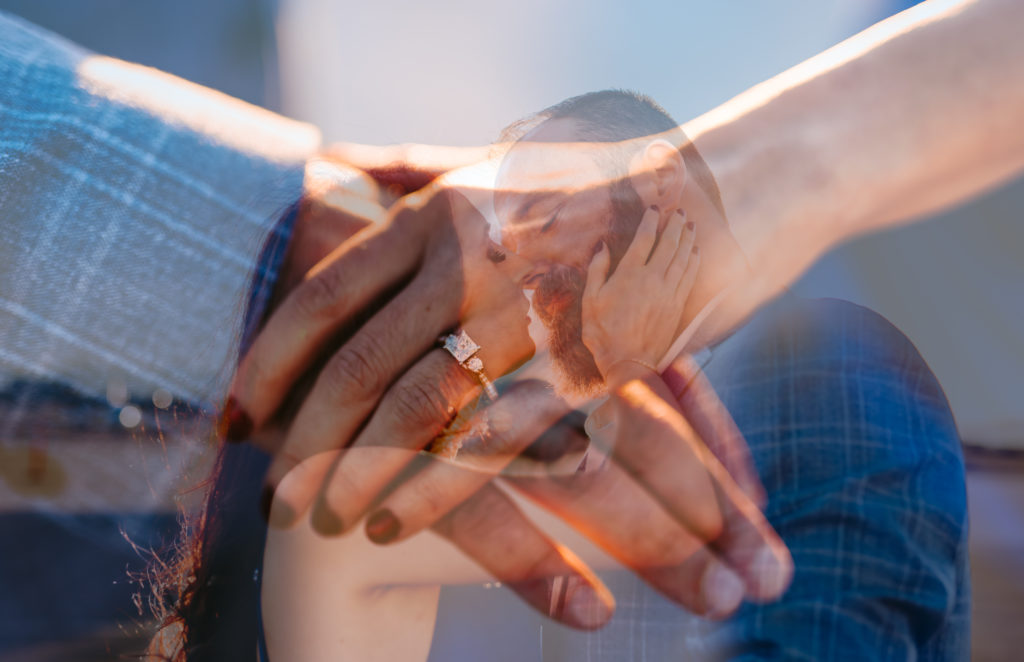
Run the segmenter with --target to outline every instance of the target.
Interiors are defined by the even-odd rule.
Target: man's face
[[[614,266],[631,241],[644,206],[628,181],[611,183],[592,153],[566,148],[537,149],[534,143],[568,143],[576,140],[573,120],[559,119],[546,122],[523,138],[521,146],[513,147],[503,161],[498,177],[495,208],[502,227],[502,241],[504,246],[534,266],[524,281],[524,289],[533,289],[533,308],[548,330],[551,355],[569,386],[576,391],[589,394],[599,389],[603,381],[591,354],[582,341],[581,305],[588,266],[601,241],[609,246]]]

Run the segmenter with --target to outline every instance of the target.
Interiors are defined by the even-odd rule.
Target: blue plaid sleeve
[[[0,246],[0,387],[16,379],[64,383],[87,395],[103,394],[111,381],[123,383],[133,395],[144,398],[160,387],[182,400],[207,404],[221,397],[233,364],[247,286],[261,245],[282,213],[301,196],[306,158],[320,145],[317,130],[157,71],[89,53],[15,17],[0,13],[0,212],[4,226]]]

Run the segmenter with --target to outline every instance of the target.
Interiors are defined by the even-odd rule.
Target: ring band
[[[464,329],[458,328],[455,333],[444,335],[439,340],[446,351],[465,369],[473,373],[480,382],[486,395],[492,402],[497,400],[498,392],[486,374],[481,359],[475,355],[482,348],[471,339]]]

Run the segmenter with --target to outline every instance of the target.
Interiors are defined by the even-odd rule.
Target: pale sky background
[[[450,144],[479,144],[491,141],[504,124],[568,97],[603,88],[624,87],[650,94],[682,123],[706,111],[751,86],[858,32],[903,3],[883,0],[697,0],[613,2],[609,0],[522,0],[513,4],[457,0],[447,2],[282,0],[278,23],[284,113],[320,126],[326,139],[385,144],[405,141]],[[1020,182],[930,223],[858,241],[823,259],[794,289],[806,296],[835,296],[866,305],[885,315],[912,339],[938,375],[952,403],[964,438],[974,443],[1024,447],[1024,342],[1024,268],[1019,257],[1024,250],[1024,183]]]
[[[873,22],[885,3],[878,0],[820,0],[624,2],[605,0],[528,0],[500,3],[458,0],[425,3],[402,0],[357,3],[328,0],[283,0],[278,21],[284,113],[315,123],[329,140],[377,143],[409,141],[448,144],[488,143],[506,123],[568,97],[588,91],[614,87],[636,89],[654,97],[681,122],[710,109],[756,83],[808,57]]]

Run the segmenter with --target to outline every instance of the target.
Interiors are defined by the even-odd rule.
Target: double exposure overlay
[[[1024,593],[1024,475],[1021,233],[1024,87],[1023,5],[1015,0],[944,0],[725,7],[725,3],[533,4],[493,8],[287,0],[76,5],[0,2],[0,356],[0,660],[474,661],[479,660],[1011,660],[1024,642],[1014,624]]]

